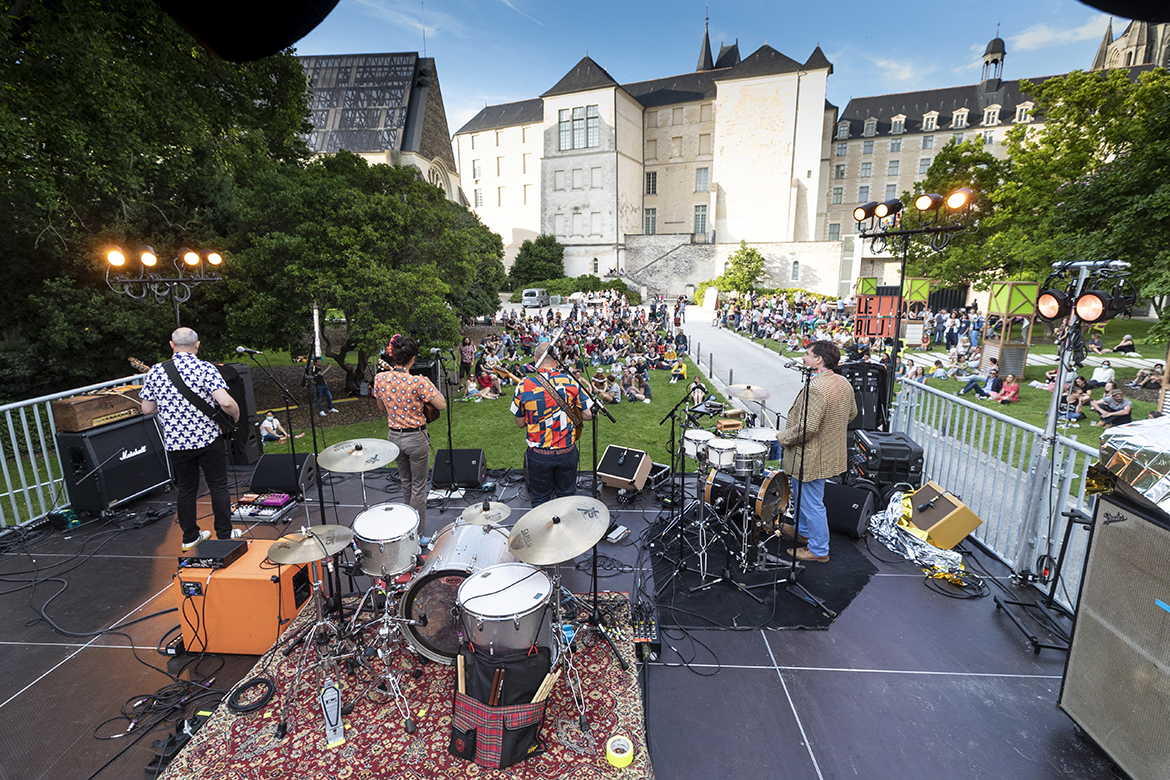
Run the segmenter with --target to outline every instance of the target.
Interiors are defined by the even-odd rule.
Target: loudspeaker
[[[262,447],[260,429],[260,419],[255,416],[246,420],[241,419],[232,438],[231,447],[233,465],[252,465],[258,462],[262,454]]]
[[[1075,624],[1058,705],[1132,780],[1165,779],[1170,759],[1170,671],[1170,561],[1170,524],[1160,515],[1144,510],[1117,494],[1099,496],[1082,580]]]
[[[824,502],[830,530],[855,538],[861,538],[866,534],[869,518],[875,513],[873,492],[866,489],[830,482],[825,483]]]
[[[256,464],[250,482],[249,491],[258,493],[265,492],[285,493],[300,497],[315,484],[317,467],[315,455],[311,453],[297,453],[294,467],[292,454],[264,454]]]
[[[436,388],[441,388],[440,381],[440,361],[435,358],[431,358],[427,359],[417,358],[410,370],[411,375],[425,376],[434,384]]]
[[[240,423],[244,424],[248,420],[258,417],[251,375],[251,369],[249,365],[242,363],[215,364],[227,385],[228,391],[240,408]]]
[[[307,564],[276,566],[266,562],[271,540],[252,540],[246,553],[225,568],[214,570],[203,568],[180,568],[174,581],[173,591],[178,609],[185,649],[190,652],[261,655],[268,650],[299,611],[312,591]]]
[[[169,483],[171,479],[170,466],[156,418],[151,414],[79,432],[57,431],[56,438],[59,456],[64,469],[63,476],[72,509],[94,512],[100,512],[144,494],[155,488]]]
[[[624,489],[642,490],[653,466],[652,460],[645,451],[630,449],[613,445],[608,445],[598,466],[598,476],[603,483],[615,488]]]
[[[888,416],[888,374],[886,366],[865,361],[861,362],[839,364],[834,370],[849,381],[854,388],[858,414],[848,425],[848,430],[857,430],[876,431],[884,425]]]
[[[452,450],[440,449],[436,452],[432,474],[432,486],[436,488],[480,488],[486,480],[486,457],[483,449],[458,449]],[[452,480],[451,471],[452,464],[454,468],[454,480]]]
[[[948,493],[935,482],[929,480],[926,485],[909,495],[912,505],[911,523],[928,534],[930,543],[942,549],[950,549],[960,542],[972,531],[981,525],[983,521],[979,518],[959,499]]]

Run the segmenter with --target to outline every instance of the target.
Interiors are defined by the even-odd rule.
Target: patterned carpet
[[[432,663],[419,665],[416,656],[399,648],[388,656],[389,667],[397,672],[417,729],[410,735],[394,698],[372,686],[383,672],[383,661],[373,658],[372,673],[360,668],[354,675],[343,675],[344,703],[358,696],[352,713],[345,718],[345,742],[331,749],[326,746],[324,720],[313,691],[312,674],[290,704],[288,734],[281,740],[276,735],[284,692],[293,686],[299,649],[286,658],[278,649],[261,658],[249,678],[266,672],[276,683],[277,693],[261,710],[237,715],[222,704],[162,776],[171,780],[302,780],[347,779],[410,780],[428,778],[522,778],[534,780],[591,780],[595,778],[654,778],[645,746],[644,719],[631,642],[616,641],[630,669],[623,673],[607,644],[593,632],[579,632],[573,664],[581,678],[589,730],[581,732],[577,708],[563,674],[549,697],[540,739],[546,751],[504,770],[485,769],[449,754],[455,668]],[[616,638],[628,635],[629,602],[626,594],[601,594],[601,607],[609,617]],[[606,758],[605,742],[618,732],[630,738],[636,747],[633,762],[622,770],[611,766]],[[288,629],[293,632],[308,624],[310,607]],[[422,672],[416,680],[410,672],[416,669]]]

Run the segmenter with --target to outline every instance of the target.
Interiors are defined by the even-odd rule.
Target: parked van
[[[551,305],[550,297],[546,289],[540,288],[530,288],[524,290],[522,294],[522,308],[535,307],[541,308]]]

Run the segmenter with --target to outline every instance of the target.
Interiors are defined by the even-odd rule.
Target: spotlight
[[[157,263],[157,255],[152,247],[147,245],[140,248],[139,253],[140,261],[144,267],[154,267]]]
[[[182,248],[179,253],[184,263],[189,266],[197,266],[200,262],[200,256],[195,252],[186,248]]]
[[[919,211],[936,211],[943,205],[944,201],[943,197],[939,194],[925,194],[918,197],[915,201],[915,208]]]
[[[1037,309],[1042,320],[1051,322],[1067,316],[1072,311],[1072,301],[1066,292],[1056,289],[1044,289],[1040,294],[1037,300]]]
[[[121,267],[125,265],[126,261],[126,256],[120,247],[111,247],[107,254],[107,260],[110,265],[116,267]]]
[[[874,215],[879,218],[884,218],[896,215],[903,209],[903,203],[898,199],[893,199],[877,205],[874,210]]]
[[[870,202],[866,204],[858,207],[854,210],[853,214],[855,221],[860,222],[866,221],[874,216],[875,211],[879,204],[876,202]]]
[[[1108,319],[1112,298],[1109,294],[1099,290],[1087,290],[1078,297],[1075,308],[1078,318],[1086,323],[1096,323]]]
[[[223,261],[222,256],[217,252],[210,252],[207,257],[209,264],[216,266],[220,265]]]
[[[946,203],[947,207],[951,210],[959,210],[970,206],[974,198],[974,192],[969,188],[963,187],[956,190],[947,196]]]

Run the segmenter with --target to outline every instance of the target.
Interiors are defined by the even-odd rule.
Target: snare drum
[[[768,450],[766,456],[766,460],[771,461],[780,459],[782,456],[780,443],[777,439],[777,431],[771,428],[760,427],[743,429],[737,433],[737,438],[746,440],[750,440],[765,445]]]
[[[384,578],[401,574],[414,566],[419,549],[419,539],[418,535],[419,517],[417,511],[411,506],[398,503],[386,503],[371,507],[358,515],[352,525],[355,540],[360,552],[359,565],[364,574]]]
[[[767,452],[767,446],[754,441],[740,439],[735,441],[735,453],[734,470],[736,474],[742,476],[759,474],[763,469],[764,463]]]
[[[790,491],[787,475],[782,470],[769,470],[751,478],[748,493],[749,504],[762,529],[767,533],[774,532],[788,507]],[[734,513],[742,508],[743,481],[713,469],[709,474],[704,491],[704,502],[718,511]]]
[[[421,621],[425,615],[427,625],[406,625],[406,639],[420,655],[442,664],[452,665],[459,648],[461,632],[456,607],[459,587],[469,575],[497,564],[516,560],[508,549],[509,534],[506,529],[496,525],[460,524],[447,525],[434,538],[425,563],[400,601],[400,617]]]
[[[516,562],[499,564],[478,572],[464,580],[458,591],[458,603],[465,637],[478,648],[492,654],[526,650],[534,646],[552,647],[552,617],[548,610],[552,589],[552,581],[541,569],[526,563]]]
[[[712,438],[707,443],[707,462],[710,467],[717,469],[733,469],[735,465],[736,449],[736,444],[734,440]]]
[[[683,439],[683,446],[685,457],[695,460],[705,460],[708,442],[714,438],[714,434],[710,431],[699,429],[685,431]]]

